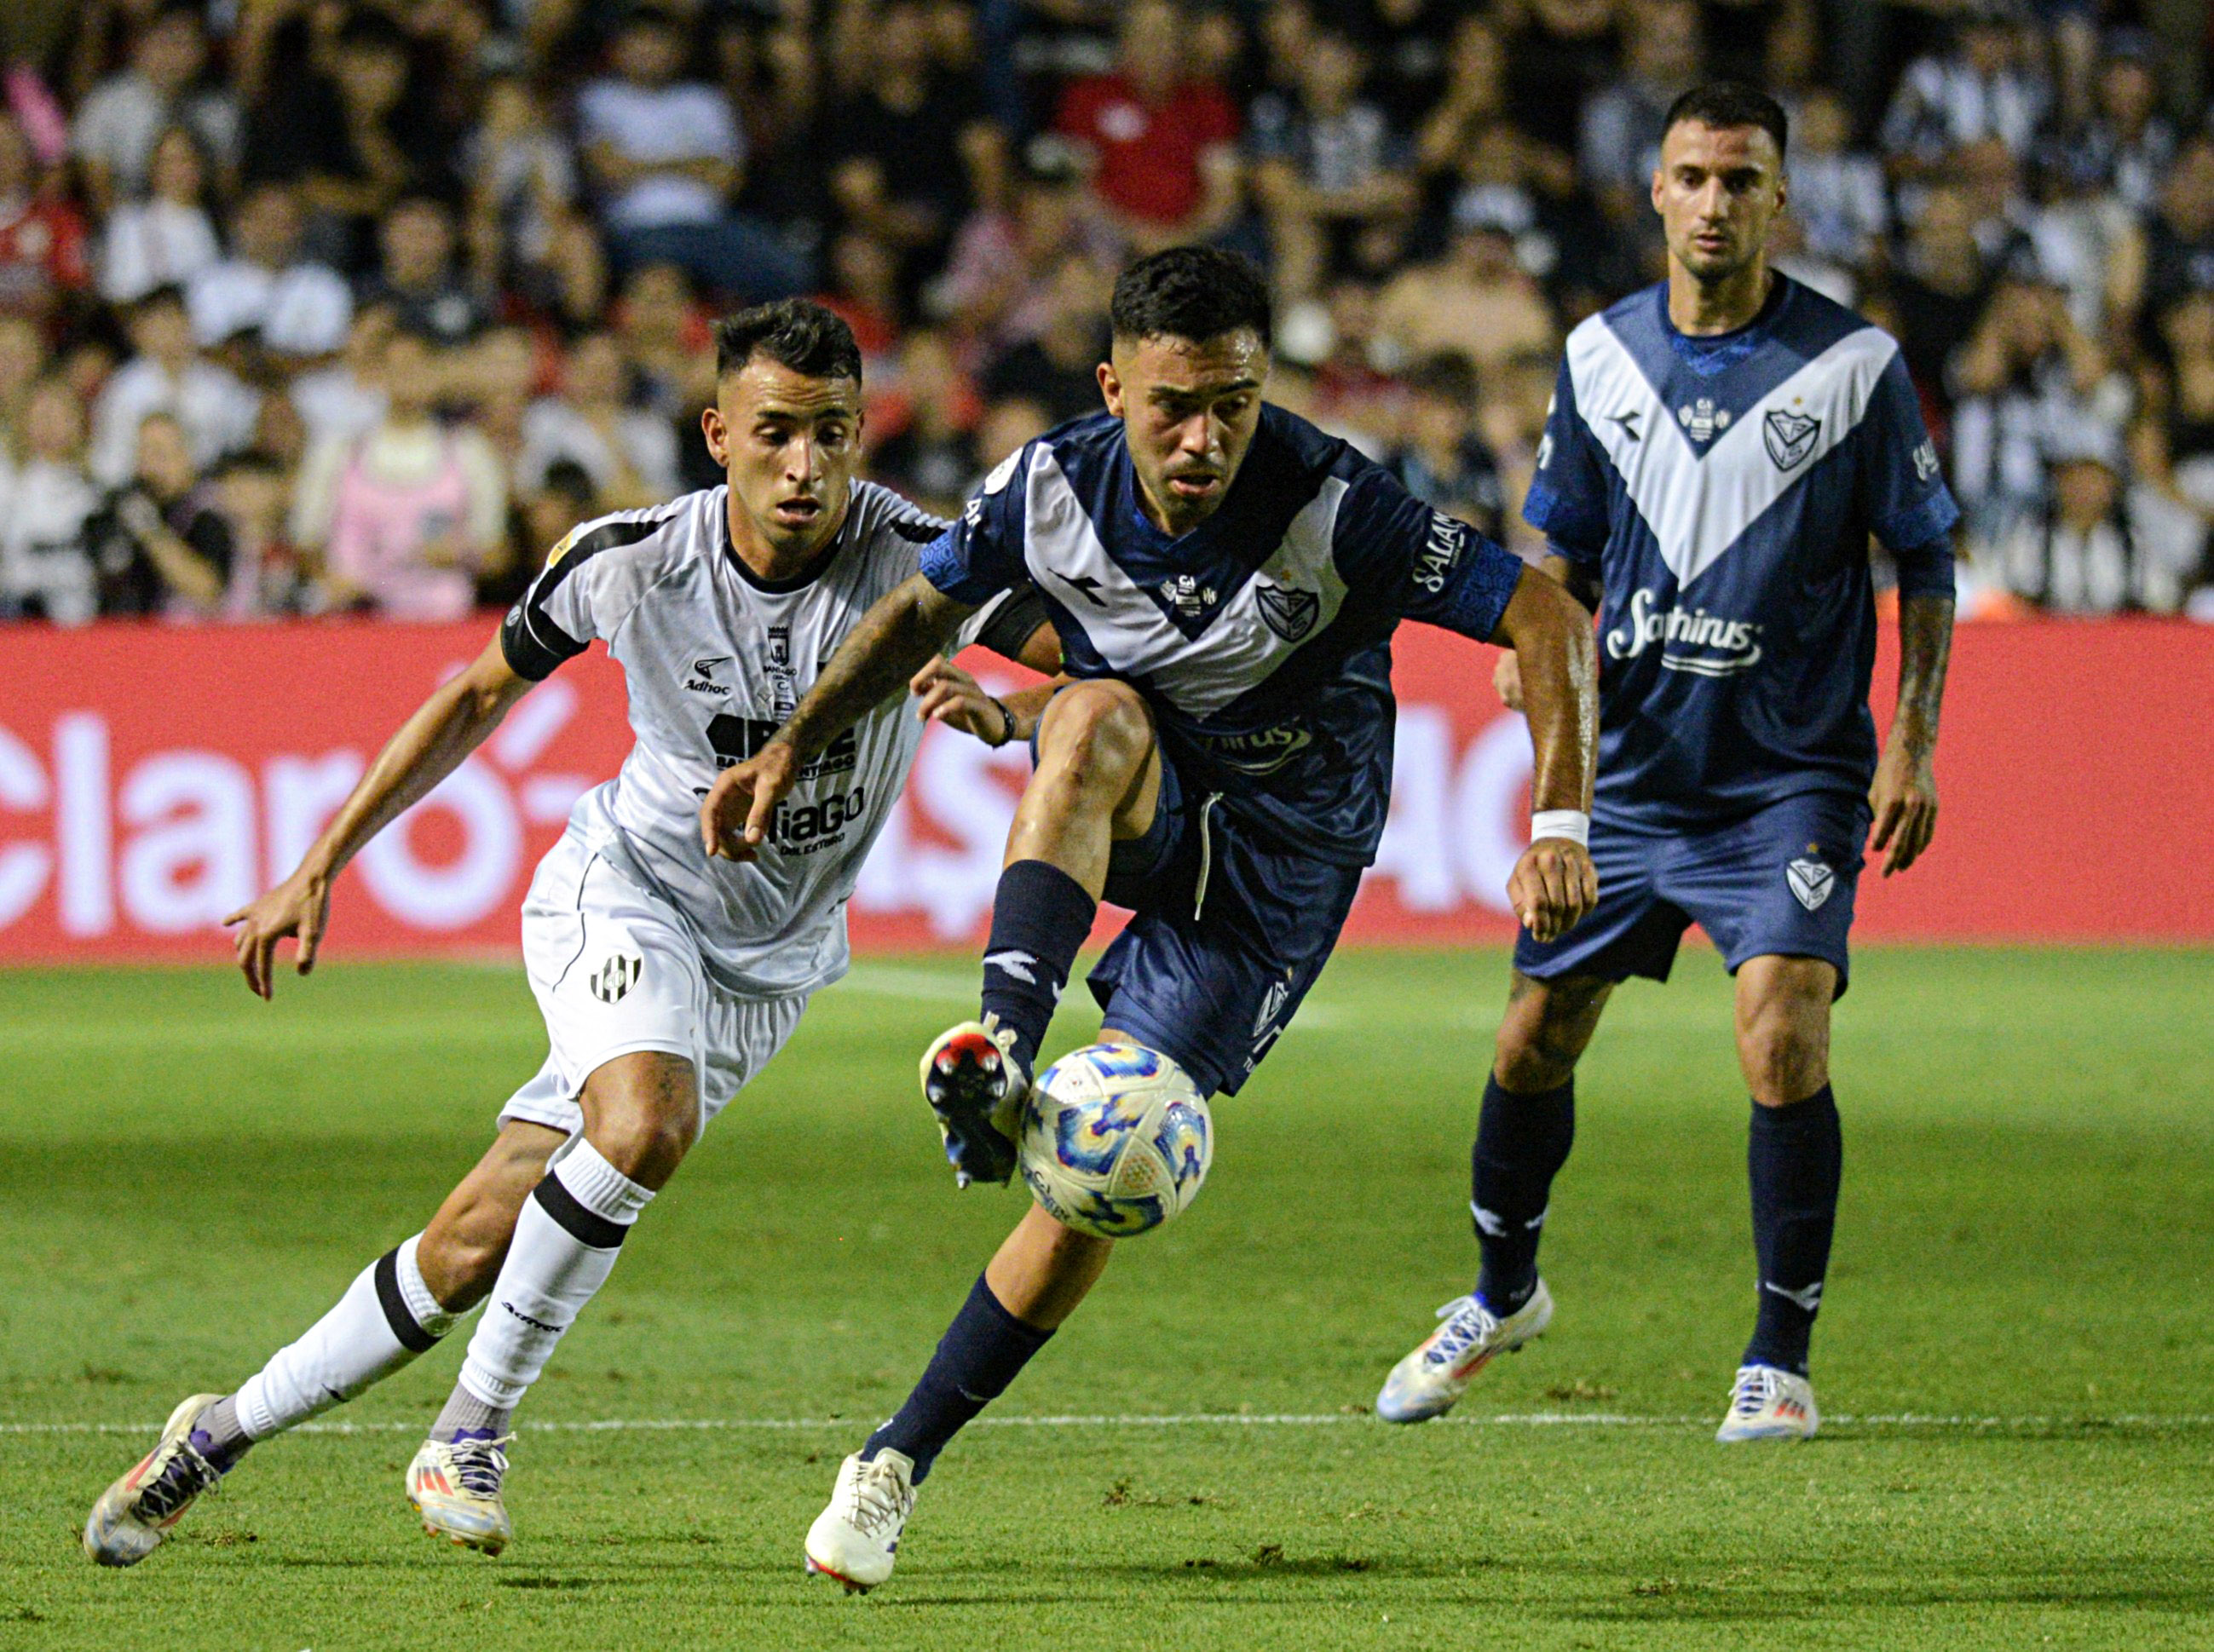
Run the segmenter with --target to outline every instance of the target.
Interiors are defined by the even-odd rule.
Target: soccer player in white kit
[[[1049,688],[994,700],[940,655],[915,676],[916,709],[890,701],[816,759],[775,820],[776,856],[743,864],[705,856],[697,812],[719,770],[747,758],[787,716],[857,619],[909,576],[945,524],[854,474],[860,460],[861,357],[847,324],[817,305],[790,300],[745,311],[718,325],[718,403],[702,414],[703,436],[728,485],[584,524],[562,541],[479,659],[434,693],[394,736],[291,876],[230,919],[248,984],[269,998],[278,940],[297,936],[301,974],[314,965],[333,880],[373,836],[456,768],[536,682],[599,637],[624,669],[635,744],[617,777],[586,794],[536,873],[523,909],[523,953],[552,1047],[544,1065],[501,1109],[496,1141],[425,1228],[364,1269],[332,1310],[231,1393],[193,1395],[177,1406],[153,1450],[98,1499],[83,1533],[89,1558],[118,1567],[142,1560],[250,1446],[352,1398],[431,1348],[471,1307],[488,1299],[454,1391],[407,1472],[407,1492],[430,1533],[494,1554],[512,1535],[502,1495],[511,1416],[566,1330],[608,1277],[630,1228],[710,1120],[789,1039],[812,991],[841,976],[849,962],[843,911],[865,856],[903,786],[927,719],[937,718],[994,744],[1028,736]],[[981,612],[959,636],[1052,672],[1059,648],[1034,598]]]

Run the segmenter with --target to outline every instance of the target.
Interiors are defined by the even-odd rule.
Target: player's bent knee
[[[697,1141],[701,1122],[697,1082],[690,1062],[664,1052],[647,1052],[616,1058],[594,1072],[587,1081],[582,1100],[587,1140],[617,1171],[651,1189],[659,1189]]]
[[[1056,780],[1081,790],[1096,790],[1119,796],[1142,766],[1153,742],[1153,722],[1141,698],[1124,685],[1110,682],[1078,683],[1061,692],[1049,706],[1040,735],[1040,779],[1050,783]]]

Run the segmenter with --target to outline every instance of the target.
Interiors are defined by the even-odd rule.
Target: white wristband
[[[1560,838],[1570,840],[1582,847],[1588,847],[1590,816],[1583,811],[1569,809],[1536,810],[1532,818],[1532,842],[1545,838]]]

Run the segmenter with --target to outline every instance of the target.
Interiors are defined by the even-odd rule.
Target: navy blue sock
[[[1574,1080],[1550,1091],[1524,1094],[1507,1091],[1494,1076],[1487,1079],[1471,1163],[1471,1210],[1482,1256],[1477,1294],[1490,1310],[1503,1316],[1520,1309],[1534,1291],[1538,1277],[1536,1259],[1552,1180],[1569,1156],[1574,1137]]]
[[[1052,1334],[1019,1321],[1000,1302],[982,1275],[942,1338],[924,1374],[896,1414],[871,1436],[861,1454],[865,1461],[884,1448],[898,1451],[914,1460],[913,1481],[921,1483],[945,1444],[1005,1389]]]
[[[1769,1365],[1806,1375],[1812,1327],[1818,1310],[1832,1242],[1841,1177],[1842,1138],[1832,1090],[1826,1084],[1811,1098],[1781,1107],[1753,1106],[1749,1137],[1748,1162],[1753,1231],[1759,1271],[1758,1320],[1742,1362]]]
[[[982,1009],[1016,1032],[1014,1053],[1027,1071],[1035,1072],[1037,1055],[1079,949],[1088,937],[1098,903],[1072,876],[1043,860],[1022,860],[1006,867],[996,887],[989,940],[983,962]]]

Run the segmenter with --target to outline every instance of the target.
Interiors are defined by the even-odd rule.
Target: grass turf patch
[[[1499,954],[1347,954],[1244,1094],[1219,1104],[1216,1169],[1191,1214],[1122,1253],[1098,1295],[994,1410],[1003,1416],[1299,1416],[1318,1422],[980,1427],[955,1444],[927,1487],[894,1584],[862,1601],[798,1575],[798,1543],[841,1457],[902,1394],[1020,1197],[952,1188],[912,1080],[914,1052],[971,998],[966,961],[874,962],[819,999],[788,1052],[715,1125],[529,1400],[527,1421],[801,1422],[809,1427],[525,1431],[512,1484],[517,1543],[495,1564],[433,1546],[409,1519],[400,1472],[458,1363],[458,1338],[333,1417],[371,1426],[271,1442],[144,1567],[97,1574],[73,1548],[84,1507],[147,1437],[51,1428],[156,1423],[183,1392],[232,1386],[324,1309],[366,1261],[425,1220],[545,1047],[518,971],[331,964],[264,1006],[219,972],[56,972],[0,977],[0,1231],[13,1276],[0,1300],[0,1646],[394,1647],[445,1637],[538,1647],[1121,1643],[1348,1648],[1498,1639],[1528,1647],[2201,1645],[2214,1638],[2214,1569],[2202,1543],[2214,1414],[2212,954],[2186,951],[1892,951],[1865,953],[1839,1014],[1835,1066],[1847,1141],[1846,1196],[1815,1353],[1819,1395],[1834,1419],[1811,1447],[1722,1451],[1709,1441],[1753,1306],[1742,1167],[1746,1106],[1730,1047],[1728,985],[1709,954],[1690,954],[1674,984],[1624,989],[1582,1070],[1578,1149],[1557,1186],[1544,1261],[1562,1310],[1545,1340],[1485,1374],[1467,1411],[1584,1420],[1391,1429],[1362,1418],[1384,1371],[1471,1277],[1466,1146],[1506,968]]]

